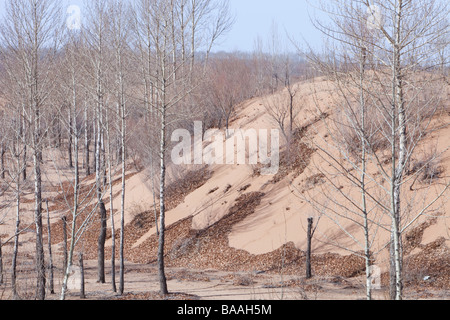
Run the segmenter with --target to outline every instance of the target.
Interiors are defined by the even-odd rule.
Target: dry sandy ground
[[[167,213],[167,227],[187,217],[193,217],[192,229],[201,230],[213,224],[226,215],[242,193],[240,189],[245,186],[245,192],[261,192],[265,194],[254,213],[234,226],[229,236],[229,245],[236,249],[244,250],[252,254],[259,255],[271,252],[292,241],[300,250],[306,250],[306,222],[308,217],[312,216],[320,220],[312,250],[319,255],[330,252],[348,255],[350,250],[359,251],[364,249],[362,229],[352,221],[330,215],[319,214],[304,198],[323,200],[327,195],[327,185],[322,183],[310,183],[312,177],[318,174],[319,170],[326,170],[331,175],[336,173],[317,154],[313,154],[305,170],[299,174],[291,173],[284,177],[277,183],[271,183],[272,176],[254,176],[254,166],[246,165],[224,165],[210,166],[214,174],[205,184],[188,195],[181,204]],[[317,114],[314,101],[320,104],[324,112],[332,113],[334,100],[330,84],[319,79],[313,83],[300,83],[302,96],[296,108],[298,126],[302,126],[313,122]],[[276,98],[273,96],[249,100],[242,106],[231,126],[235,129],[266,129],[277,128],[277,124],[268,115],[265,106],[268,100]],[[411,225],[411,229],[434,216],[438,216],[438,222],[428,227],[423,234],[421,241],[423,247],[441,237],[445,238],[447,247],[450,247],[450,204],[447,192],[435,206],[435,211],[430,211]],[[405,216],[405,221],[414,219],[414,215],[441,190],[448,178],[444,175],[443,179],[434,184],[429,190],[423,185],[413,191],[405,190],[405,194],[412,201],[408,203],[409,216]],[[436,145],[437,152],[443,152],[440,164],[446,172],[450,172],[450,153],[449,149],[450,126],[438,131],[426,138],[418,150],[426,151],[429,146]],[[390,217],[380,215],[373,219],[378,219],[387,230],[379,229],[371,250],[378,253],[377,262],[385,267],[387,259],[387,250],[383,250],[389,240]],[[346,179],[335,177],[333,183],[342,188],[344,194],[358,203],[361,194]],[[136,185],[131,180],[128,185],[133,191],[133,199],[151,199],[150,194],[140,186],[139,177],[135,176]],[[322,122],[311,126],[310,132],[319,143],[325,143],[327,133]],[[156,233],[156,228],[152,228],[133,244],[133,248],[137,248]],[[345,199],[335,192],[332,196],[335,203],[346,204]],[[437,120],[445,124],[450,121],[450,115]],[[227,193],[221,192],[227,186],[233,186]],[[331,203],[329,208],[340,210],[339,208]],[[369,171],[376,169],[370,166]],[[133,205],[128,201],[128,207]]]
[[[313,198],[324,196],[322,185],[307,185],[323,162],[315,153],[311,158],[306,169],[299,174],[290,172],[276,183],[271,182],[272,176],[255,175],[255,166],[245,165],[220,165],[211,167],[213,174],[209,180],[184,198],[182,202],[167,213],[167,228],[183,219],[192,217],[192,230],[202,230],[221,220],[229,211],[243,192],[261,192],[265,194],[255,212],[234,226],[228,237],[229,246],[256,255],[268,253],[278,249],[291,241],[299,250],[306,250],[306,219],[312,215],[318,220],[318,215],[304,199],[304,190]],[[169,280],[169,291],[182,292],[203,299],[355,299],[364,298],[364,288],[362,279],[315,278],[310,283],[296,278],[298,286],[280,288],[280,282],[291,280],[287,275],[247,274],[226,273],[212,270],[204,271],[169,269],[167,273],[176,275]],[[341,229],[330,217],[321,217],[313,247],[314,254],[337,253],[343,255],[350,254],[341,247],[357,251],[361,250],[362,233],[350,221],[340,221]],[[311,83],[301,83],[302,98],[296,107],[297,117],[300,127],[315,121],[314,99],[323,106],[324,111],[332,112],[333,99],[329,84],[319,79],[314,84],[314,92]],[[127,182],[125,221],[128,225],[138,213],[151,210],[153,201],[150,182],[147,173],[143,171],[132,176]],[[264,105],[267,101],[263,97],[247,101],[241,108],[232,124],[234,129],[269,129],[278,127],[268,115]],[[425,229],[413,253],[418,253],[439,238],[444,238],[448,248],[450,243],[448,192],[440,203],[438,222],[432,224]],[[134,265],[130,263],[126,277],[127,292],[139,294],[158,290],[156,269],[150,265]],[[107,285],[96,284],[94,265],[91,260],[87,265],[87,281],[88,299],[114,298]],[[384,268],[386,264],[386,250],[382,250],[389,236],[388,232],[380,231],[372,251],[378,252],[377,263]],[[450,127],[435,133],[425,141],[425,145],[431,141],[437,142],[437,149],[442,151],[449,147]],[[410,298],[450,298],[448,292],[409,292]],[[14,220],[12,211],[0,227],[0,235],[7,239],[12,233]],[[152,227],[131,245],[132,249],[138,248],[156,234],[156,228]],[[20,250],[33,252],[32,233],[25,233],[22,238],[24,242]],[[46,180],[58,184],[56,168],[49,161]],[[346,194],[356,198],[359,194],[347,183],[337,180]],[[441,159],[441,166],[450,173],[450,153],[448,149]],[[32,203],[28,202],[23,207],[24,216],[23,223],[30,222]],[[313,128],[317,137],[326,137],[324,127],[319,124]],[[51,223],[56,223],[60,218],[62,211],[51,211]],[[183,273],[190,278],[202,274],[203,280],[183,280]],[[113,198],[113,208],[120,208],[120,196]],[[427,221],[430,217],[426,216],[418,220],[415,226]],[[120,184],[113,187],[113,194],[119,195]],[[245,285],[233,283],[239,275]],[[386,298],[385,292],[376,292],[377,298]],[[119,225],[120,216],[116,214],[114,224]],[[351,232],[354,238],[348,237],[342,228]],[[440,120],[449,123],[450,116]],[[430,193],[425,196],[430,200],[434,195]],[[65,170],[66,175],[70,176],[70,171]],[[228,185],[232,187],[225,193]]]
[[[300,276],[292,276],[280,274],[274,274],[243,272],[225,272],[214,270],[189,270],[182,268],[170,268],[166,270],[170,295],[166,297],[158,296],[159,286],[156,266],[149,265],[127,264],[125,276],[125,296],[119,296],[111,290],[110,265],[106,267],[107,284],[100,284],[95,281],[96,275],[96,261],[85,261],[85,284],[86,300],[147,300],[220,300],[224,301],[233,300],[253,301],[258,300],[274,301],[279,300],[365,300],[364,278],[358,277],[350,279],[345,279],[341,277],[318,277],[308,280]],[[424,289],[420,290],[406,290],[405,300],[446,300],[450,299],[448,292],[436,290]],[[67,296],[67,300],[81,300],[79,294],[78,269],[69,280],[70,289]],[[59,300],[60,284],[60,270],[56,270],[55,294],[46,296],[48,300]],[[373,298],[377,300],[386,300],[388,295],[385,289],[373,291]],[[8,290],[0,290],[0,300],[10,298]]]

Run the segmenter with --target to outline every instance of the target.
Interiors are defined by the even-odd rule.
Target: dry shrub
[[[232,282],[234,286],[242,286],[247,287],[255,284],[255,282],[250,275],[240,274],[233,274],[228,277]]]
[[[243,192],[247,190],[247,189],[251,187],[251,184],[248,184],[242,187],[237,191],[242,192]]]
[[[212,189],[208,192],[208,195],[215,193],[219,188],[220,187],[216,187]]]
[[[356,162],[361,161],[362,149],[363,145],[359,128],[361,124],[358,119],[353,121],[357,124],[352,124],[349,119],[340,114],[335,122],[335,128],[336,132],[334,134],[342,154],[347,157],[351,157]],[[374,153],[385,150],[390,146],[389,141],[387,140],[382,132],[388,132],[385,124],[379,123],[380,116],[377,110],[370,110],[366,112],[365,135],[365,142],[366,152],[370,153]]]
[[[226,193],[233,187],[229,184],[228,183],[224,190],[224,193]]]
[[[431,151],[422,155],[422,157],[413,161],[411,168],[408,172],[409,175],[416,174],[417,176],[414,182],[418,180],[423,183],[432,183],[441,178],[444,171],[443,167],[441,165],[441,160],[436,151]]]
[[[421,176],[420,180],[423,182],[432,182],[435,180],[439,179],[444,170],[443,169],[440,165],[440,161],[436,159],[433,159],[430,155],[430,157],[420,160],[416,161],[413,165],[411,172],[415,173],[416,172],[421,171]]]
[[[321,174],[316,174],[312,176],[307,178],[305,181],[304,186],[304,191],[310,190],[317,186],[322,184],[325,183],[325,175]]]

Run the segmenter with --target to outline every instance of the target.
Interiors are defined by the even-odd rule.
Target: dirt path
[[[276,274],[260,274],[244,272],[225,272],[213,270],[192,270],[167,268],[168,289],[173,295],[167,299],[182,300],[242,300],[246,301],[263,300],[357,300],[365,298],[365,290],[362,278],[346,279],[338,277],[324,277],[307,280],[299,276],[291,276]],[[107,284],[96,283],[96,261],[85,261],[86,279],[86,294],[88,300],[131,299],[162,299],[157,293],[159,289],[158,276],[156,266],[149,265],[127,264],[125,278],[125,297],[120,297],[111,291],[110,272],[110,265],[106,269]],[[448,292],[423,292],[421,296],[416,294],[406,297],[412,299],[449,299]],[[78,285],[73,277],[71,283],[72,288],[67,296],[67,300],[79,300]],[[46,297],[50,300],[59,298],[60,278],[60,270],[57,270],[57,279],[55,283],[56,294]],[[387,293],[383,290],[375,290],[374,299],[387,299]]]

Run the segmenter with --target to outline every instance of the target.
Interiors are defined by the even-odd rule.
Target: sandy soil
[[[111,290],[111,270],[110,265],[106,266],[107,283],[101,284],[96,282],[96,261],[84,261],[86,282],[85,287],[86,299],[91,300],[167,300],[219,300],[223,301],[234,300],[254,301],[259,300],[365,300],[364,277],[358,277],[347,279],[343,277],[317,277],[307,280],[301,276],[279,274],[248,272],[227,272],[215,270],[194,270],[183,268],[168,268],[166,272],[170,294],[165,297],[159,295],[158,275],[156,266],[127,263],[125,278],[125,296],[120,296]],[[405,300],[449,300],[448,291],[423,288],[413,290],[407,289],[405,293]],[[79,271],[75,268],[69,281],[69,289],[66,300],[84,300],[80,298]],[[61,269],[55,268],[55,294],[48,294],[47,300],[59,300],[62,273]],[[389,296],[385,288],[373,291],[373,298],[377,300],[384,300]],[[6,300],[11,298],[10,292],[0,287],[0,300]],[[19,294],[26,299],[25,287],[19,287]],[[20,283],[32,287],[33,281],[26,282],[23,278]]]
[[[271,253],[291,243],[300,251],[306,249],[306,218],[313,216],[319,223],[313,244],[313,252],[317,255],[337,254],[345,256],[350,254],[348,250],[361,251],[362,231],[355,222],[344,219],[336,220],[336,216],[319,214],[308,203],[307,198],[319,199],[326,196],[326,187],[318,174],[320,169],[335,173],[316,153],[310,153],[304,160],[304,164],[279,175],[279,179],[274,183],[274,177],[255,174],[256,166],[244,165],[222,165],[210,167],[211,176],[198,187],[185,193],[167,213],[167,228],[177,227],[181,221],[191,221],[190,230],[198,233],[215,225],[228,215],[242,195],[254,193],[264,193],[263,197],[246,217],[234,224],[227,236],[228,246],[232,249],[256,257]],[[255,269],[229,272],[216,270],[200,270],[186,267],[172,267],[168,269],[170,291],[186,293],[197,299],[364,299],[364,281],[358,277],[346,279],[335,276],[319,276],[307,281],[302,278],[302,272],[285,274],[281,270],[274,274],[263,273],[255,274]],[[450,244],[448,192],[438,204],[433,214],[422,217],[411,226],[411,230],[432,219],[437,219],[422,229],[410,253],[418,257],[425,256],[432,245],[443,239],[437,247],[446,260]],[[328,83],[319,79],[314,83],[315,93],[314,97],[311,83],[301,83],[302,100],[296,106],[298,126],[310,125],[307,134],[326,140],[326,131],[322,123],[315,121],[316,117],[314,100],[323,106],[323,112],[332,113],[333,97]],[[127,227],[131,227],[139,213],[150,212],[146,220],[151,220],[153,198],[151,184],[146,171],[138,172],[130,170],[130,177],[127,181],[125,219]],[[278,126],[268,115],[264,105],[265,101],[276,97],[269,97],[249,100],[241,108],[232,124],[234,129],[272,129]],[[156,268],[151,264],[134,264],[134,259],[127,260],[126,291],[138,295],[158,290]],[[148,257],[149,247],[156,235],[156,226],[146,221],[145,230],[127,244],[131,252],[150,262],[155,257]],[[116,298],[107,285],[95,284],[94,261],[87,261],[87,281],[88,299]],[[383,250],[389,238],[389,233],[381,228],[378,232],[372,250],[377,253],[377,264],[386,272],[387,252]],[[421,205],[420,199],[432,199],[441,187],[438,181],[429,189],[414,191],[416,202],[410,204],[411,218]],[[442,290],[436,288],[410,291],[409,298],[450,298],[449,287]],[[422,146],[425,150],[428,143],[437,142],[437,150],[444,151],[448,147],[449,127],[438,131],[429,136]],[[354,199],[359,197],[356,189],[343,179],[336,177],[334,181],[347,197]],[[3,241],[12,235],[14,219],[12,208],[0,228]],[[56,155],[46,163],[48,174],[46,178],[54,187],[58,185],[58,173],[55,164]],[[21,252],[32,252],[33,244],[32,231],[23,235]],[[32,221],[32,202],[23,204],[23,223]],[[113,206],[116,211],[120,206],[120,184],[113,186]],[[440,164],[446,172],[450,172],[450,153],[448,149],[442,156]],[[51,224],[57,224],[64,210],[51,210]],[[376,297],[380,299],[387,297],[384,290],[376,292]],[[380,215],[379,220],[388,228],[390,222]],[[345,198],[336,196],[335,203],[345,203]],[[53,192],[49,187],[45,196],[52,199]],[[120,215],[114,214],[115,225],[119,225]],[[56,243],[56,253],[61,254],[61,243]],[[307,135],[305,134],[302,147],[307,148]],[[450,119],[449,115],[439,120],[448,123]],[[87,184],[94,182],[91,177],[83,182]],[[108,212],[111,204],[107,200],[106,204]],[[11,195],[7,195],[2,201],[6,202]],[[107,242],[107,251],[111,243],[110,238]],[[32,199],[32,195],[27,195],[25,199]],[[10,247],[3,251],[8,255]],[[58,163],[61,168],[65,163]]]

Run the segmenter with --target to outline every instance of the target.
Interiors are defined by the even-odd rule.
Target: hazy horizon
[[[293,39],[303,47],[306,43],[315,48],[319,48],[322,43],[322,36],[320,32],[314,28],[309,17],[309,11],[314,11],[306,0],[281,0],[277,1],[271,0],[230,0],[230,12],[235,18],[235,22],[231,30],[220,39],[213,49],[214,53],[222,51],[229,52],[239,51],[244,52],[253,52],[257,38],[261,39],[263,45],[266,46],[274,25],[276,26],[280,37],[280,41],[284,48],[290,51],[295,51],[295,47],[292,44],[289,38]],[[83,0],[63,0],[62,6],[67,8],[71,5],[75,5],[79,6],[83,16]],[[0,17],[4,17],[4,11],[6,0],[0,0]],[[66,10],[62,11],[66,14]]]

